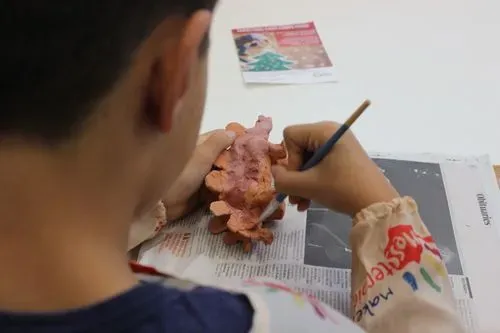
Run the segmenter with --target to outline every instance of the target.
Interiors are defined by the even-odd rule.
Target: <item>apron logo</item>
[[[407,267],[411,263],[421,264],[422,253],[426,250],[432,253],[439,258],[441,258],[439,250],[430,235],[423,236],[417,233],[411,225],[397,225],[390,228],[387,233],[388,241],[384,251],[385,260],[379,262],[367,271],[367,276],[362,285],[353,295],[352,303],[355,310],[364,299],[370,289],[377,283],[384,280],[387,276],[391,276]],[[411,279],[408,275],[406,279]]]

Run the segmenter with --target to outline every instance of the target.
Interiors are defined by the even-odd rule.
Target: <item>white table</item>
[[[347,1],[329,0],[221,0],[213,27],[208,100],[202,131],[218,128],[231,121],[238,121],[246,125],[252,124],[259,113],[274,117],[275,130],[271,139],[278,141],[285,126],[296,123],[328,120],[342,121],[367,97],[374,103],[369,110],[355,125],[354,130],[367,150],[387,152],[430,152],[462,155],[488,153],[494,163],[500,163],[500,18],[500,0],[422,0],[418,1],[362,0]],[[230,33],[231,28],[304,22],[314,20],[327,50],[338,69],[339,82],[306,86],[245,86],[240,75],[235,49]]]

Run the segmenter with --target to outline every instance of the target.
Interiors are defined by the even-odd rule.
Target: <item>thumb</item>
[[[207,138],[201,143],[197,145],[194,154],[192,158],[192,162],[199,168],[208,168],[208,170],[211,168],[213,163],[221,153],[230,146],[233,142],[235,137],[235,133],[231,131],[218,130],[214,132]]]
[[[234,140],[234,133],[229,132],[222,130],[216,130],[209,136],[202,137],[203,141],[198,144],[189,162],[179,177],[166,194],[164,200],[168,202],[176,202],[180,199],[183,200],[192,195],[199,187],[202,183],[205,176],[210,172],[213,163],[220,154],[224,150],[231,145]]]
[[[275,187],[278,192],[293,196],[309,199],[315,196],[315,184],[317,183],[315,180],[315,173],[313,169],[301,172],[299,171],[291,171],[280,165],[275,165],[272,169]]]

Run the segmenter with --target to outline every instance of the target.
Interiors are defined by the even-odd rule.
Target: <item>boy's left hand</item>
[[[230,146],[233,142],[235,136],[233,132],[229,132],[222,130],[215,130],[201,135],[198,139],[197,146],[192,157],[179,177],[168,191],[163,200],[166,207],[168,221],[176,219],[190,212],[201,204],[200,188],[206,176],[210,171],[214,162],[221,152]]]

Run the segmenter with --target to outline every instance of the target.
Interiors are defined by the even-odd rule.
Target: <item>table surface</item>
[[[488,153],[494,163],[500,163],[500,45],[498,41],[500,0],[446,0],[438,1],[426,0],[411,2],[357,0],[353,1],[323,0],[294,1],[286,0],[221,0],[213,25],[210,63],[209,86],[205,118],[202,125],[203,131],[219,128],[233,120],[250,126],[259,114],[273,116],[275,128],[271,138],[276,141],[280,140],[283,127],[296,123],[332,120],[342,122],[367,97],[374,103],[353,128],[368,151],[417,153],[428,152],[461,155]],[[294,86],[245,86],[241,77],[231,33],[231,28],[306,22],[311,20],[315,22],[324,44],[338,71],[339,83]]]

